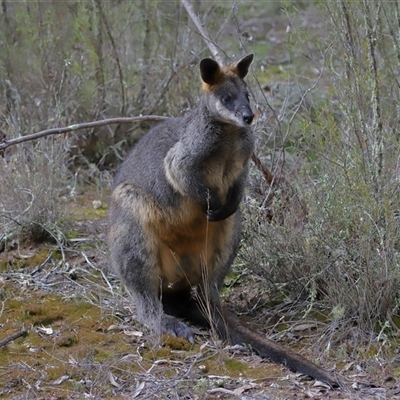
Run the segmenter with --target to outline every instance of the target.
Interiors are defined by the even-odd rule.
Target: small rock
[[[99,200],[93,200],[92,204],[94,209],[96,210],[102,208],[102,202]]]

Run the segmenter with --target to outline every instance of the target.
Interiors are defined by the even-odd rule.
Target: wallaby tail
[[[219,319],[218,325],[218,329],[222,337],[227,336],[232,344],[248,345],[263,358],[268,359],[274,363],[283,365],[292,371],[307,375],[315,379],[328,384],[332,387],[336,388],[342,385],[339,379],[329,372],[320,367],[291,350],[286,349],[285,347],[269,339],[262,337],[249,329],[244,325],[237,316],[223,306],[223,320]],[[227,329],[228,335],[225,334]]]
[[[267,359],[274,363],[283,365],[292,371],[307,375],[315,379],[323,382],[329,385],[333,388],[346,387],[345,383],[336,376],[291,350],[250,330],[236,315],[220,304],[214,306],[209,310],[210,314],[205,313],[194,299],[186,300],[178,299],[174,296],[173,301],[170,305],[164,303],[164,307],[167,312],[171,312],[179,318],[185,318],[193,323],[208,327],[213,324],[218,334],[222,340],[226,340],[233,344],[248,346],[263,358]]]

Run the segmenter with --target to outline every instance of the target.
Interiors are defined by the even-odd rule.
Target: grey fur
[[[116,178],[110,204],[109,223],[109,245],[112,265],[133,295],[136,304],[139,320],[151,329],[182,337],[193,341],[193,331],[178,319],[162,312],[162,304],[175,296],[190,300],[189,294],[194,286],[200,287],[199,294],[209,290],[210,301],[219,307],[219,290],[234,258],[240,237],[240,214],[238,210],[248,175],[249,161],[254,145],[254,136],[250,124],[254,116],[250,107],[246,85],[243,81],[253,57],[249,55],[230,67],[223,69],[210,59],[201,62],[201,76],[207,76],[213,85],[203,81],[204,89],[197,108],[181,118],[171,118],[151,129],[136,145],[121,166]],[[182,314],[172,309],[173,314]]]

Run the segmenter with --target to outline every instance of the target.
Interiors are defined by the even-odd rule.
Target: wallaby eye
[[[224,95],[223,97],[222,95],[221,102],[224,104],[229,104],[227,103],[231,102],[232,98],[232,96],[228,95]]]

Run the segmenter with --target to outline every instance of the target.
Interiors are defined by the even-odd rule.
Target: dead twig
[[[263,174],[264,178],[268,184],[272,185],[275,179],[274,175],[270,172],[268,168],[262,163],[258,156],[254,153],[253,153],[251,158],[254,163],[256,166],[260,171]]]
[[[234,391],[223,388],[215,388],[208,390],[209,395],[210,394],[222,394],[236,397],[240,398],[242,396],[238,393],[237,393]]]
[[[224,65],[223,60],[219,53],[219,51],[217,47],[211,39],[204,25],[201,23],[189,1],[185,0],[181,0],[181,4],[183,5],[192,21],[196,26],[200,34],[201,35],[216,61],[221,65]]]
[[[25,336],[28,334],[28,331],[24,329],[0,341],[0,347],[2,347],[9,343],[10,342],[15,340],[20,337]]]
[[[129,117],[113,118],[71,125],[66,127],[58,128],[54,128],[42,131],[37,133],[31,134],[8,140],[3,138],[0,142],[0,153],[9,147],[20,143],[29,141],[37,139],[43,137],[51,135],[66,133],[79,130],[113,124],[119,124],[137,122],[145,122],[147,121],[160,122],[168,118],[163,116],[141,116],[137,117]]]

